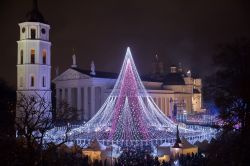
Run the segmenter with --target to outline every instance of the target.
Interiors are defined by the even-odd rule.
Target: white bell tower
[[[19,23],[20,31],[20,40],[16,42],[18,43],[17,64],[17,100],[21,96],[20,94],[32,96],[38,95],[43,98],[51,104],[51,84],[50,86],[51,80],[51,43],[49,40],[49,34],[50,26],[45,21],[41,13],[39,12],[36,0],[33,0],[33,7],[31,11],[26,15],[26,21]]]

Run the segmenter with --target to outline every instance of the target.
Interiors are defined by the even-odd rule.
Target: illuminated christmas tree
[[[127,50],[120,74],[111,93],[102,106],[93,118],[85,124],[80,127],[74,129],[69,133],[69,137],[73,140],[77,139],[80,140],[91,140],[95,139],[105,141],[107,142],[116,141],[117,144],[121,144],[125,142],[135,142],[139,143],[143,141],[147,142],[160,140],[164,140],[170,142],[174,142],[176,133],[176,124],[163,114],[163,113],[154,102],[150,95],[147,92],[140,78],[129,48]],[[188,129],[183,127],[179,127],[180,135],[190,139],[195,138],[193,137],[205,138],[208,133],[205,131]]]

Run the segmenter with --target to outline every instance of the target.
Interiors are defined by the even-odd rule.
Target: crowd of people
[[[175,165],[184,166],[201,166],[205,165],[205,159],[200,153],[196,154],[184,155],[179,156],[179,158],[174,160],[175,159],[170,159],[170,161],[160,161],[158,157],[155,157],[151,155],[152,151],[152,149],[149,145],[144,147],[123,147],[122,150],[123,151],[120,157],[116,159],[113,159],[113,160],[112,164],[105,159],[104,161],[100,161],[96,160],[91,163],[86,161],[89,161],[85,159],[85,164],[87,163],[91,166],[110,166],[108,165],[117,166],[171,166]]]
[[[179,158],[179,165],[184,166],[202,166],[206,165],[206,159],[201,153],[193,154],[193,152],[190,156],[189,154],[184,156],[185,155],[181,155]]]
[[[142,165],[140,166],[160,165],[160,163],[157,157],[155,158],[151,155],[149,154],[153,151],[152,150],[150,146],[146,146],[142,148],[140,147],[123,147],[123,152],[116,162],[115,161],[115,165],[120,166],[133,166]]]
[[[92,161],[90,157],[82,155],[80,150],[75,152],[76,153],[62,153],[58,156],[53,159],[57,158],[54,162],[46,163],[46,161],[45,160],[43,164],[48,165],[59,165],[57,166],[64,165],[85,166],[171,166],[175,165],[186,166],[202,166],[206,164],[206,160],[204,156],[202,156],[199,152],[198,154],[182,155],[177,159],[170,159],[170,161],[160,161],[159,158],[152,155],[152,149],[149,145],[144,147],[123,147],[122,150],[122,154],[117,158],[108,158],[101,160],[96,160]],[[53,160],[48,160],[51,161]]]

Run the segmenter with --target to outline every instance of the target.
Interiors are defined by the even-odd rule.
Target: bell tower
[[[49,37],[50,25],[47,24],[39,10],[37,4],[37,0],[33,0],[33,6],[31,11],[26,14],[26,18],[23,23],[19,23],[20,31],[20,38],[17,42],[18,47],[17,60],[17,101],[20,97],[22,93],[22,95],[34,96],[38,95],[43,98],[51,104],[51,87],[50,83],[51,77],[51,42],[49,41]]]

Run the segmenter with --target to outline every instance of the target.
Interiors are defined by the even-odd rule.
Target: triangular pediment
[[[90,76],[79,72],[73,69],[70,68],[68,69],[64,72],[58,76],[54,79],[53,78],[53,82],[58,81],[73,80],[83,79],[87,79],[91,78]]]

